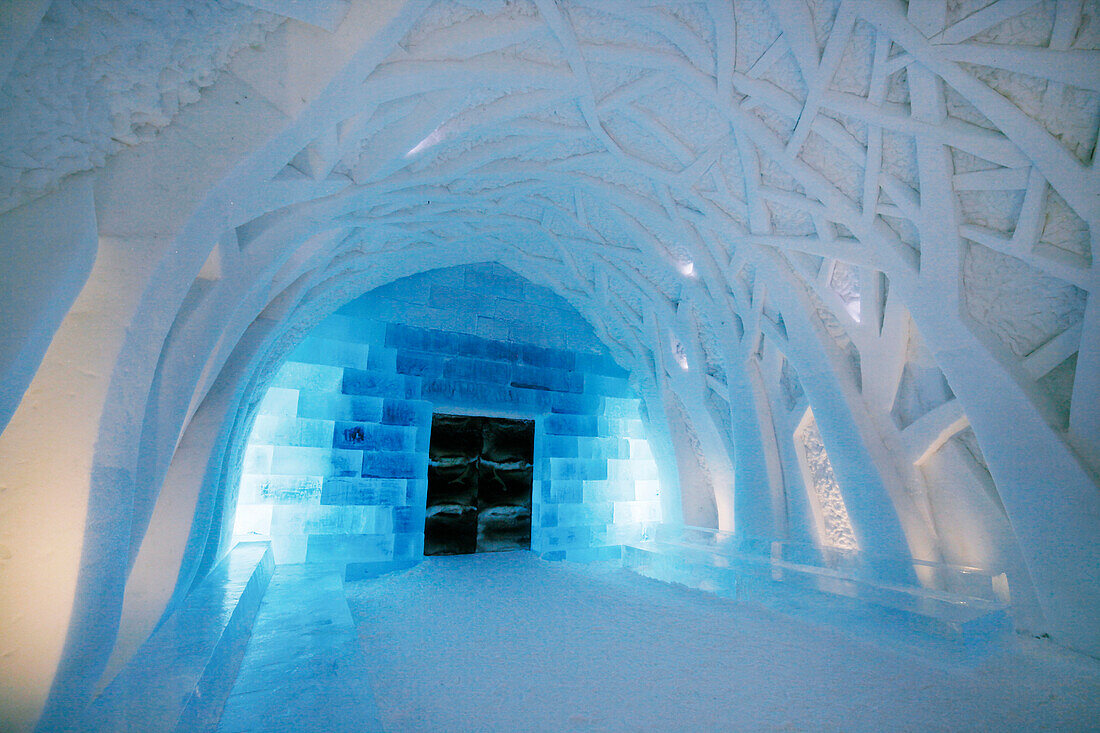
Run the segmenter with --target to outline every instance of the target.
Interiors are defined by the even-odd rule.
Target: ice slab
[[[343,566],[279,566],[263,599],[239,672],[225,705],[217,731],[224,733],[251,731],[378,731],[382,729],[367,672],[367,666],[343,592]]]
[[[850,556],[842,564],[816,548],[802,548],[743,540],[719,531],[694,528],[672,529],[665,527],[654,533],[655,539],[627,543],[623,550],[623,566],[646,576],[746,601],[759,602],[774,608],[844,627],[855,628],[872,635],[923,646],[933,639],[945,643],[948,649],[974,648],[1001,639],[1012,627],[1007,605],[995,598],[991,575],[986,575],[990,592],[973,595],[897,582],[899,574],[887,559]],[[941,566],[941,572],[977,575],[976,570]],[[972,582],[971,591],[981,591]]]
[[[236,676],[252,626],[275,566],[269,544],[265,543],[239,543],[156,630],[87,711],[80,730],[109,731],[174,731],[209,730],[214,726]]]

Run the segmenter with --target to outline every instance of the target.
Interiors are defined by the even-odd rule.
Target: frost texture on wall
[[[10,209],[53,188],[63,176],[103,165],[107,157],[124,147],[145,141],[169,124],[181,107],[199,100],[199,90],[212,84],[233,55],[242,48],[259,43],[278,22],[277,16],[228,0],[54,0],[0,88],[0,211]]]
[[[967,294],[967,306],[969,314],[983,324],[1015,355],[1025,357],[1037,348],[1082,319],[1087,298],[1084,290],[1045,275],[1017,258],[996,252],[975,243],[969,249],[963,268],[963,281]],[[1010,299],[1003,296],[1006,292],[1014,294]]]
[[[859,549],[841,490],[811,409],[807,411],[806,415],[795,437],[804,466],[804,472],[810,482],[811,499],[817,506],[822,533],[821,540],[822,544],[846,550],[855,550]]]

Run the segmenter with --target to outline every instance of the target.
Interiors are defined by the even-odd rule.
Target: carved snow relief
[[[804,470],[822,534],[820,538],[823,544],[841,549],[852,550],[859,548],[843,497],[812,411],[808,409],[795,435],[796,442]]]
[[[125,146],[136,145],[167,125],[181,108],[198,100],[200,89],[211,85],[236,51],[260,42],[278,22],[277,16],[228,0],[57,0],[51,3],[42,21],[16,61],[0,91],[0,210],[7,210],[53,188],[63,176],[103,165],[105,159]]]
[[[987,328],[1008,349],[1017,356],[1024,357],[1056,335],[1083,318],[1087,294],[1079,288],[1044,274],[1020,260],[995,251],[976,243],[971,243],[963,264],[963,284],[968,314]]]

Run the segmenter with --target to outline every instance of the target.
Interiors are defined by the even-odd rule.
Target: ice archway
[[[1100,344],[1093,251],[1100,214],[1094,152],[1100,103],[1097,11],[1092,3],[975,2],[691,3],[315,3],[196,3],[193,13],[156,27],[138,6],[118,5],[97,20],[61,0],[29,4],[6,19],[4,126],[53,132],[32,141],[14,132],[4,153],[4,309],[9,335],[3,344],[4,599],[15,621],[5,628],[5,699],[18,700],[13,719],[35,720],[53,687],[49,713],[62,716],[86,700],[115,645],[137,641],[225,543],[220,497],[250,404],[280,358],[320,318],[365,290],[419,270],[494,259],[567,298],[635,377],[651,410],[670,424],[685,519],[765,538],[823,541],[808,523],[804,433],[808,406],[862,550],[1005,569],[1022,624],[1092,654],[1100,653],[1100,492]],[[118,82],[108,88],[61,74],[70,48],[82,48],[81,67]],[[188,57],[172,41],[202,36],[209,44]],[[121,68],[113,50],[153,50]],[[102,119],[65,108],[62,98],[105,112]],[[94,34],[98,23],[127,28],[130,35]]]

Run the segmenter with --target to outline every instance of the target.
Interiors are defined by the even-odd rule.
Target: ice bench
[[[954,648],[976,646],[995,639],[1012,629],[1005,576],[978,569],[918,560],[906,561],[868,557],[856,552],[845,552],[790,544],[749,540],[716,530],[660,526],[644,541],[623,546],[622,565],[643,575],[667,582],[673,582],[740,600],[760,602],[771,607],[840,626],[853,627],[895,639],[926,645],[930,640],[939,640]]]
[[[161,624],[87,710],[79,730],[108,731],[190,731],[210,729],[216,725],[224,703],[233,684],[264,592],[274,570],[274,561],[267,541],[237,544]]]

